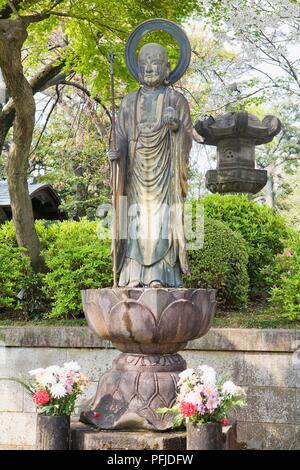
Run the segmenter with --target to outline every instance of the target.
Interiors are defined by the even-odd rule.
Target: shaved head
[[[165,82],[169,75],[170,71],[168,60],[167,52],[165,48],[159,44],[155,43],[146,43],[140,50],[138,58],[139,78],[141,83],[150,87],[156,87],[161,85]]]
[[[168,62],[168,58],[166,49],[161,45],[157,43],[147,43],[140,49],[138,58],[139,62],[140,60],[150,56],[155,56],[167,63]]]

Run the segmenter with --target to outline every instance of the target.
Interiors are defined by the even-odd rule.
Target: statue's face
[[[141,48],[138,61],[140,82],[150,87],[156,87],[164,83],[169,74],[169,68],[167,55],[166,51],[163,47],[158,44],[147,44]]]

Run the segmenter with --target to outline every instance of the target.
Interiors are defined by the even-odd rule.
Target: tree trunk
[[[10,128],[12,127],[15,115],[15,113],[11,112],[8,116],[2,115],[0,111],[0,155],[1,155],[7,134]]]
[[[82,182],[78,182],[76,185],[76,199],[78,203],[74,217],[75,220],[79,220],[81,218],[86,216],[86,209],[84,205],[84,203],[86,200],[88,196],[88,189],[86,185]],[[77,177],[83,177],[84,172],[83,171],[83,167],[80,165],[76,165],[76,163],[73,167],[74,171],[74,175]]]
[[[25,248],[27,253],[30,258],[32,266],[35,271],[41,271],[45,269],[44,261],[40,254],[40,243],[35,229],[32,205],[28,189],[27,178],[29,155],[35,121],[35,103],[32,88],[24,76],[21,58],[21,48],[27,36],[26,25],[21,18],[14,20],[0,20],[0,65],[9,94],[14,101],[15,117],[13,127],[13,141],[9,152],[7,170],[8,184],[12,211],[18,245]]]
[[[270,171],[268,175],[268,178],[266,186],[266,205],[273,209],[275,208],[275,195],[274,180],[274,176],[272,172]]]

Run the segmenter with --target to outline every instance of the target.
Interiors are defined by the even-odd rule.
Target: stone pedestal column
[[[176,397],[176,385],[179,373],[186,368],[186,363],[177,351],[184,348],[188,340],[201,337],[209,330],[215,310],[215,291],[202,289],[170,289],[164,288],[126,289],[117,288],[113,289],[86,290],[82,292],[84,311],[90,327],[101,337],[112,341],[113,345],[123,353],[114,360],[112,368],[100,377],[96,395],[90,409],[81,414],[81,421],[95,426],[101,429],[135,429],[166,430],[172,428],[172,416],[168,414],[163,415],[155,413],[158,407],[169,407],[173,405]]]

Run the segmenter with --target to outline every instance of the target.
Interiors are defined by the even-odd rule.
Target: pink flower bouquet
[[[180,427],[186,423],[228,422],[228,413],[236,407],[246,406],[245,392],[241,387],[237,386],[231,381],[227,380],[217,379],[215,369],[206,365],[198,367],[197,373],[194,369],[187,369],[179,374],[179,380],[177,384],[178,390],[176,401],[173,407],[169,408],[159,408],[155,411],[159,413],[165,413],[169,412],[174,414],[173,427]]]
[[[77,362],[73,361],[65,364],[61,367],[54,365],[44,369],[41,368],[30,371],[29,373],[34,379],[27,388],[31,395],[33,400],[37,406],[37,412],[49,416],[69,416],[74,410],[76,398],[81,394],[88,383],[88,379],[80,372],[80,367]]]

